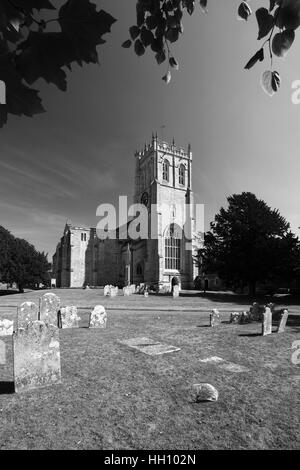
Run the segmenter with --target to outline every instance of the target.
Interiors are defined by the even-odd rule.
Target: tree
[[[0,0],[0,81],[6,85],[6,102],[0,101],[0,128],[6,123],[8,114],[31,116],[44,111],[38,91],[30,87],[41,77],[47,82],[55,84],[60,90],[65,91],[67,87],[67,77],[64,67],[71,69],[72,63],[84,64],[89,63],[98,63],[97,46],[105,43],[103,36],[111,31],[111,27],[116,20],[107,12],[100,10],[89,0],[62,0],[59,7],[55,7],[50,0]],[[183,32],[182,18],[185,13],[193,15],[198,0],[136,0],[136,24],[129,28],[130,38],[123,43],[123,47],[128,48],[133,45],[136,55],[142,56],[148,46],[152,50],[158,63],[167,62],[167,70],[162,79],[168,84],[171,79],[171,69],[179,69],[179,62],[172,54],[171,47],[180,37]],[[271,66],[263,75],[262,84],[265,91],[272,96],[278,89],[281,83],[279,73],[273,69],[273,55],[280,57],[284,56],[294,42],[296,29],[300,26],[300,0],[270,0],[269,9],[261,7],[256,10],[256,17],[258,25],[258,40],[264,40],[263,44],[247,63],[245,68],[250,69],[259,61],[264,61],[266,46],[269,51]],[[253,12],[248,1],[241,3],[238,9],[239,18],[247,21]],[[200,7],[205,11],[210,0],[199,0]],[[51,27],[56,24],[55,30]]]
[[[204,272],[214,272],[231,285],[249,285],[249,291],[251,295],[255,294],[257,282],[269,282],[290,281],[298,274],[300,255],[300,243],[298,239],[290,230],[289,224],[280,214],[277,210],[273,210],[262,200],[257,199],[255,195],[249,192],[244,192],[240,194],[234,194],[228,198],[228,209],[221,208],[211,225],[211,230],[204,236],[204,247],[200,252]]]
[[[43,253],[38,252],[34,247],[25,240],[13,237],[7,230],[0,226],[0,280],[4,282],[17,284],[20,292],[23,292],[24,287],[35,287],[35,285],[41,283],[45,284],[48,280],[48,273],[50,265],[47,260],[47,256]]]

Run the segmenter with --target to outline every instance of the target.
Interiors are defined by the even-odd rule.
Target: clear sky
[[[76,224],[96,226],[96,207],[102,203],[116,203],[119,195],[127,194],[132,198],[134,178],[134,151],[143,148],[145,140],[150,140],[153,130],[161,134],[160,126],[165,125],[164,138],[170,141],[174,136],[176,144],[185,147],[191,142],[193,153],[193,186],[198,202],[205,204],[206,229],[229,195],[250,190],[284,215],[296,233],[300,222],[299,203],[300,147],[300,105],[292,105],[292,80],[300,79],[299,40],[284,60],[278,60],[277,68],[281,73],[283,82],[280,93],[271,99],[260,88],[260,75],[270,64],[260,64],[250,71],[243,70],[244,65],[258,48],[256,21],[254,15],[248,23],[237,21],[236,10],[238,2],[210,0],[208,14],[202,14],[199,7],[194,15],[184,19],[184,34],[172,50],[180,63],[180,71],[174,72],[172,82],[167,87],[161,78],[165,71],[165,65],[158,66],[150,52],[139,58],[132,51],[119,47],[128,36],[128,29],[135,21],[135,0],[94,1],[117,18],[105,45],[99,47],[100,66],[74,67],[73,73],[69,73],[69,84],[67,94],[41,81],[39,85],[47,112],[32,119],[11,117],[7,126],[0,130],[0,224],[52,256],[67,219]],[[253,8],[263,0],[252,2]]]

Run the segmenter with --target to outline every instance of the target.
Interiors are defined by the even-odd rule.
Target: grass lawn
[[[20,394],[9,393],[9,382],[13,381],[11,337],[5,338],[7,345],[7,364],[0,367],[0,449],[251,449],[299,449],[299,396],[300,374],[299,366],[291,364],[292,342],[300,339],[300,318],[292,318],[284,334],[262,337],[260,324],[234,325],[227,323],[229,313],[223,313],[223,324],[215,328],[208,328],[208,312],[217,305],[209,299],[174,299],[133,296],[129,299],[104,299],[95,291],[58,291],[64,305],[72,302],[83,307],[99,303],[114,307],[108,310],[107,330],[90,330],[86,328],[88,311],[84,309],[79,312],[82,320],[80,329],[60,330],[62,370],[63,384]],[[178,352],[157,356],[150,356],[122,345],[117,341],[143,336],[181,348]],[[219,390],[219,401],[212,403],[195,403],[192,391],[192,384],[207,381]],[[1,297],[0,305],[18,305],[21,301],[37,299],[41,292]],[[158,311],[171,304],[190,307],[192,311]],[[0,318],[14,318],[15,307],[0,308]],[[200,362],[210,356],[218,356],[228,362],[220,363]],[[147,306],[149,310],[132,310],[135,304],[139,309]],[[118,305],[125,302],[126,308],[118,310]],[[216,306],[222,311],[227,305],[220,304]],[[150,310],[152,304],[156,310]]]

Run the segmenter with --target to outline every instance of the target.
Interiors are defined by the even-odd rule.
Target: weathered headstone
[[[218,399],[219,394],[216,388],[210,384],[206,383],[200,383],[198,384],[194,384],[193,387],[193,391],[195,398],[195,402],[212,401],[217,401]]]
[[[5,320],[0,320],[0,336],[9,336],[13,334],[13,324],[14,324],[12,320],[4,319]]]
[[[175,298],[179,297],[179,285],[174,285],[173,288],[173,298]]]
[[[131,295],[131,291],[129,286],[125,286],[124,288],[123,286],[123,294],[124,296],[128,296]]]
[[[105,308],[101,305],[97,305],[93,310],[90,315],[89,327],[92,328],[106,328],[107,320],[107,314]]]
[[[59,311],[58,315],[59,319],[58,321],[59,323],[59,327],[63,329],[68,328],[78,328],[79,324],[78,323],[81,319],[78,315],[76,306],[65,306],[67,307],[62,307]]]
[[[4,341],[2,340],[0,340],[0,365],[5,365],[6,363],[6,345]]]
[[[22,328],[17,330],[13,337],[14,351],[14,375],[15,389],[16,393],[51,385],[61,383],[61,370],[59,340],[59,332],[57,327],[52,324],[41,321],[35,321],[28,324],[28,328]]]
[[[243,311],[240,315],[239,319],[239,323],[242,324],[249,323],[251,320],[250,316],[250,312]]]
[[[266,306],[265,311],[263,314],[262,327],[262,335],[264,336],[268,335],[272,333],[272,313],[270,308]]]
[[[254,302],[252,306],[250,308],[250,314],[251,320],[256,321],[261,321],[262,317],[262,313],[261,308],[257,302]]]
[[[213,309],[211,314],[210,315],[210,325],[211,327],[218,326],[221,322],[220,314],[218,310],[219,309]]]
[[[110,296],[110,286],[108,285],[107,284],[104,288],[104,296]]]
[[[18,309],[17,316],[17,329],[22,328],[27,328],[28,325],[34,321],[38,320],[38,305],[33,302],[23,302]]]
[[[132,284],[128,287],[130,287],[130,293],[133,294],[136,292],[136,285],[134,284]]]
[[[144,293],[144,297],[147,298],[148,298],[149,294],[147,290],[145,290]]]
[[[230,323],[239,323],[240,317],[241,314],[238,312],[232,312],[230,316]]]
[[[116,297],[118,294],[118,287],[116,286],[117,287],[113,286],[110,286],[110,297]]]
[[[287,309],[283,309],[285,310],[281,313],[281,316],[279,324],[277,333],[283,333],[285,330],[286,325],[288,318],[288,316],[289,314]]]
[[[57,326],[58,322],[58,313],[60,306],[60,301],[59,297],[52,293],[45,293],[40,299],[40,307],[39,320],[45,322],[45,323]]]

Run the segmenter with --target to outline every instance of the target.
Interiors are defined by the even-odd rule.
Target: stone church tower
[[[173,283],[178,281],[182,289],[193,288],[193,282],[198,273],[193,257],[197,249],[195,241],[195,230],[194,207],[192,188],[192,154],[190,145],[186,151],[173,143],[159,142],[157,136],[153,136],[151,144],[145,146],[144,150],[135,154],[136,161],[134,202],[143,204],[147,206],[149,217],[148,228],[152,238],[148,240],[146,257],[144,259],[144,282],[158,282],[160,289],[169,289]],[[153,234],[157,237],[153,239]]]
[[[106,284],[113,284],[122,287],[129,283],[136,285],[142,283],[161,291],[170,291],[173,284],[179,284],[182,289],[190,289],[194,287],[194,280],[198,274],[198,269],[194,261],[194,256],[198,248],[195,239],[195,224],[192,185],[192,154],[190,146],[185,150],[172,143],[160,142],[156,136],[152,136],[151,144],[145,146],[144,150],[135,153],[135,165],[134,204],[142,204],[148,218],[148,229],[146,235],[136,239],[130,238],[130,223],[117,229],[118,239],[98,240],[96,229],[76,226],[67,224],[53,259],[53,269],[58,287],[104,286]],[[129,231],[129,236],[120,235],[124,229]]]

